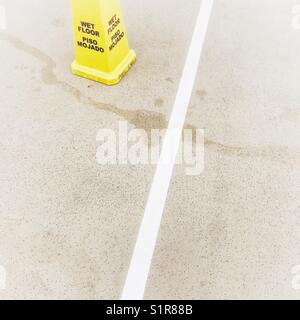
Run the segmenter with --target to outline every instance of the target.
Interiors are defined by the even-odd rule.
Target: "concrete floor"
[[[0,264],[6,268],[6,290],[0,290],[0,299],[116,299],[120,297],[153,176],[155,166],[100,166],[95,159],[97,146],[96,135],[100,128],[117,129],[119,120],[127,120],[132,127],[148,129],[166,127],[178,85],[199,6],[199,1],[166,0],[162,1],[122,0],[131,47],[138,53],[138,62],[118,86],[108,87],[74,76],[70,72],[70,64],[74,57],[69,1],[53,0],[1,0],[7,11],[7,30],[0,32],[0,58],[3,62],[0,77],[0,149]],[[188,177],[180,165],[175,168],[145,296],[149,299],[188,298],[192,299],[263,298],[300,298],[300,292],[292,288],[292,268],[300,263],[300,117],[299,113],[300,93],[300,31],[291,27],[293,0],[254,0],[247,4],[241,0],[218,0],[215,5],[187,119],[187,126],[206,129],[205,170],[200,177]]]

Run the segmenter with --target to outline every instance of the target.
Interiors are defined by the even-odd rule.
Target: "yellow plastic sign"
[[[93,80],[110,85],[118,83],[136,60],[136,55],[134,51],[130,50],[125,30],[119,0],[72,0],[73,22],[75,37],[76,60],[72,63],[72,72],[77,75]]]

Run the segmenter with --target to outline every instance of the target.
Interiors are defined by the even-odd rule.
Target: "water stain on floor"
[[[165,129],[168,125],[168,121],[165,114],[160,113],[143,109],[137,110],[130,110],[119,108],[113,105],[101,103],[82,93],[79,89],[64,81],[57,78],[54,71],[57,63],[46,54],[40,50],[26,43],[17,37],[4,33],[0,33],[0,40],[6,41],[12,45],[17,49],[22,51],[32,56],[44,64],[41,70],[41,78],[45,85],[55,85],[74,96],[80,102],[101,110],[112,113],[124,119],[137,128],[144,129],[150,135],[152,129]],[[205,146],[209,147],[225,153],[241,157],[253,157],[266,158],[272,161],[292,164],[298,168],[300,165],[300,148],[295,147],[270,145],[266,146],[240,146],[228,145],[205,138]],[[195,142],[197,127],[186,123],[184,129],[192,129],[194,133],[193,136],[193,142]],[[202,89],[196,92],[202,100],[208,93]],[[171,77],[165,80],[171,82]]]
[[[206,90],[202,89],[201,90],[197,90],[196,93],[200,98],[201,100],[205,100],[203,99],[205,98],[207,94]]]
[[[155,107],[161,108],[164,104],[164,100],[161,98],[157,98],[154,103]]]

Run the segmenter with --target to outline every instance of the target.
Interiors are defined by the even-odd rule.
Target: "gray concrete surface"
[[[96,163],[96,134],[100,128],[118,129],[119,120],[127,120],[130,126],[147,129],[166,127],[169,111],[174,98],[185,57],[189,36],[173,19],[180,19],[191,32],[199,5],[194,0],[184,6],[180,1],[157,1],[147,4],[141,1],[122,1],[131,45],[138,53],[138,62],[118,86],[109,87],[74,76],[70,73],[70,64],[74,58],[74,54],[69,1],[30,1],[2,1],[7,13],[7,30],[0,33],[0,57],[3,62],[0,75],[1,115],[1,164],[0,169],[1,185],[0,263],[5,266],[7,274],[6,289],[0,291],[0,298],[40,299],[67,298],[86,299],[119,298],[121,293],[154,170],[154,166],[101,166]],[[177,7],[173,16],[165,14],[171,5]]]
[[[74,55],[69,1],[53,0],[2,0],[0,4],[6,6],[8,29],[0,32],[0,58],[2,62],[0,78],[0,150],[0,265],[4,266],[7,274],[6,289],[0,291],[0,299],[72,299],[116,299],[120,296],[154,171],[153,166],[99,166],[96,162],[96,133],[101,128],[117,129],[119,120],[127,120],[132,127],[148,129],[166,127],[199,6],[199,1],[159,0],[152,1],[122,0],[131,47],[137,51],[138,62],[118,86],[108,87],[74,76],[69,71]],[[292,268],[300,263],[299,243],[300,185],[300,119],[299,115],[300,51],[300,31],[291,28],[291,9],[297,1],[277,0],[251,1],[221,0],[216,2],[187,120],[187,126],[206,129],[206,166],[202,177],[187,177],[182,167],[176,167],[174,174],[146,292],[146,298],[221,298],[299,298],[300,292],[292,288]]]
[[[293,289],[293,269],[300,261],[300,119],[300,71],[300,31],[291,27],[291,8],[298,2],[292,1],[247,1],[217,1],[212,17],[187,121],[192,126],[205,129],[205,171],[201,177],[187,177],[181,167],[177,167],[173,178],[146,294],[146,298],[249,299],[300,299],[300,292]]]

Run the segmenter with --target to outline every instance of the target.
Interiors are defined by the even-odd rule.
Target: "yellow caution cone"
[[[130,50],[125,31],[119,0],[72,0],[73,21],[75,36],[76,59],[72,65],[72,72],[77,75],[85,77],[105,84],[112,85],[118,83],[126,72],[128,71],[136,59],[136,55],[134,51]]]

